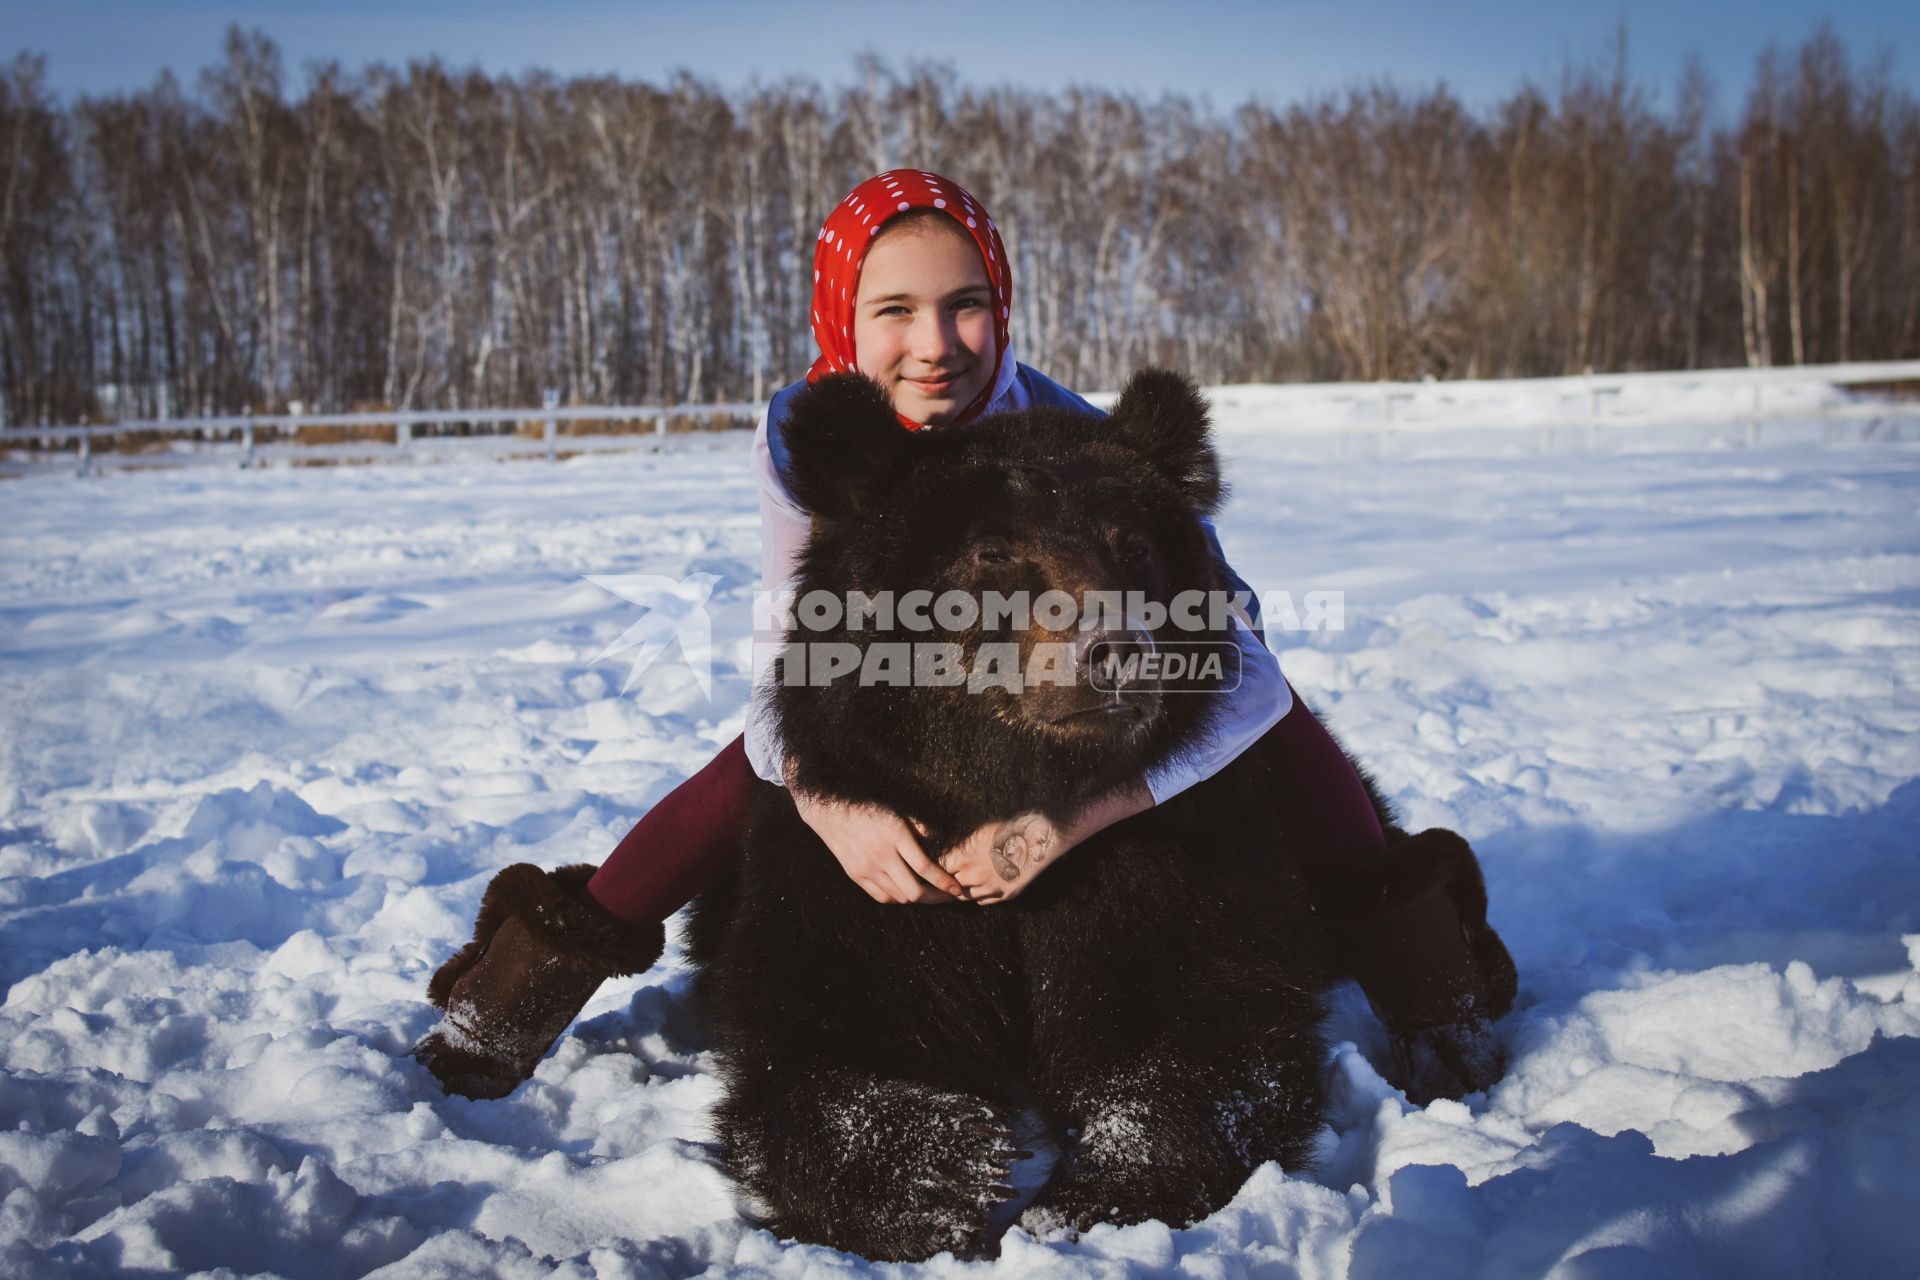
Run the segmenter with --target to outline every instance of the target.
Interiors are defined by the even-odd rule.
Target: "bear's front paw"
[[[1409,1101],[1420,1107],[1440,1098],[1455,1099],[1488,1089],[1502,1077],[1505,1067],[1504,1047],[1488,1021],[1481,1018],[1391,1035],[1394,1072]]]
[[[1088,1127],[1068,1133],[1076,1143],[1055,1166],[1048,1182],[1020,1218],[1020,1225],[1036,1238],[1061,1237],[1071,1241],[1101,1221],[1124,1225],[1156,1216],[1173,1222],[1191,1181],[1163,1161],[1128,1124],[1103,1123],[1098,1118]]]
[[[924,1257],[949,1249],[962,1258],[979,1250],[994,1210],[1018,1193],[1011,1184],[1012,1163],[1031,1155],[1015,1146],[1009,1117],[990,1104],[981,1104],[934,1126],[918,1168],[907,1171],[903,1199],[919,1211],[909,1213],[908,1231],[917,1225],[925,1231],[929,1248],[909,1250],[910,1256]]]
[[[947,1250],[963,1258],[978,1253],[986,1242],[995,1210],[1017,1194],[1010,1183],[1012,1163],[1031,1154],[1015,1148],[1010,1116],[980,1098],[924,1085],[890,1081],[883,1089],[861,1094],[833,1118],[830,1128],[839,1131],[835,1169],[807,1195],[809,1221],[789,1219],[785,1225],[801,1238],[812,1238],[878,1261],[918,1261]]]
[[[1037,1240],[1057,1239],[1070,1244],[1076,1242],[1084,1230],[1098,1220],[1098,1215],[1084,1209],[1070,1213],[1057,1207],[1035,1205],[1028,1208],[1020,1216],[1018,1224],[1025,1232]]]
[[[1117,1185],[1115,1179],[1099,1177],[1070,1159],[1057,1168],[1053,1177],[1019,1219],[1020,1226],[1036,1239],[1059,1238],[1070,1242],[1101,1221],[1125,1224],[1156,1216],[1135,1203],[1127,1188]]]

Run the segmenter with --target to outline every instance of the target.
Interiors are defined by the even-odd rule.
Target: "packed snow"
[[[0,1272],[17,1277],[213,1272],[291,1276],[804,1276],[906,1271],[783,1241],[752,1225],[715,1162],[706,1120],[717,1079],[677,947],[650,974],[606,985],[526,1086],[497,1103],[448,1098],[404,1050],[434,1023],[425,978],[466,937],[484,884],[504,864],[589,862],[742,727],[758,535],[744,434],[611,457],[245,471],[205,466],[88,478],[43,473],[7,482],[0,563]],[[1230,389],[1219,396],[1232,500],[1220,525],[1231,560],[1262,591],[1343,591],[1344,629],[1274,634],[1287,673],[1417,824],[1456,827],[1481,851],[1500,928],[1523,973],[1520,1006],[1500,1026],[1512,1067],[1489,1094],[1414,1109],[1373,1069],[1385,1037],[1350,987],[1336,996],[1324,1156],[1312,1170],[1259,1169],[1232,1203],[1196,1226],[1099,1227],[1076,1241],[1008,1233],[996,1259],[927,1263],[927,1274],[1433,1277],[1914,1276],[1920,1255],[1920,446],[1810,425],[1748,447],[1735,410],[1717,435],[1587,432],[1297,439],[1272,428],[1273,398]],[[627,656],[595,661],[642,613],[586,576],[715,574],[712,698],[674,651],[653,661],[626,694]]]

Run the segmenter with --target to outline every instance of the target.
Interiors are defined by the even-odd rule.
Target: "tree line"
[[[995,212],[1016,268],[1015,342],[1022,358],[1078,388],[1113,387],[1140,362],[1172,363],[1206,382],[1507,376],[1911,357],[1920,354],[1920,109],[1884,68],[1858,68],[1830,29],[1761,58],[1742,105],[1724,114],[1697,64],[1660,100],[1630,80],[1624,50],[1474,113],[1449,92],[1376,85],[1306,102],[1215,111],[1179,97],[973,87],[937,64],[895,69],[866,58],[845,88],[797,78],[731,93],[684,74],[667,83],[454,71],[436,61],[360,70],[317,64],[292,94],[277,50],[264,35],[234,29],[191,93],[167,74],[149,89],[58,103],[45,86],[44,60],[22,54],[0,73],[0,408],[9,424],[257,411],[532,405],[550,388],[570,403],[759,400],[804,370],[814,353],[807,321],[815,233],[828,207],[863,176],[900,164],[940,170],[965,183]]]

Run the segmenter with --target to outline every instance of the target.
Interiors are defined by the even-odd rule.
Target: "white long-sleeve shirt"
[[[1231,628],[1241,656],[1241,680],[1205,742],[1148,773],[1145,781],[1156,803],[1161,803],[1222,769],[1289,712],[1293,697],[1275,656],[1252,631],[1235,618]],[[800,552],[811,530],[811,517],[792,495],[781,473],[777,433],[770,423],[771,407],[759,420],[751,452],[761,515],[761,589],[765,598],[790,587]],[[779,636],[755,635],[754,690],[747,717],[744,746],[757,776],[783,785],[782,760],[773,728],[771,672],[780,641]],[[987,412],[1027,409],[1040,397],[1055,403],[1076,402],[1091,414],[1099,411],[1030,369],[1009,359]],[[1218,555],[1219,543],[1209,522],[1208,533]]]

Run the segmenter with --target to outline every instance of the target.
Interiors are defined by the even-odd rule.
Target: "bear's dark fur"
[[[689,940],[724,1066],[726,1093],[716,1119],[726,1162],[780,1233],[882,1259],[911,1259],[975,1245],[1015,1160],[1009,1119],[1035,1102],[1061,1135],[1063,1155],[1026,1218],[1033,1225],[1196,1220],[1223,1204],[1262,1161],[1300,1168],[1321,1122],[1321,945],[1293,872],[1267,766],[1257,748],[1189,791],[1084,843],[1008,904],[878,905],[850,880],[778,786],[760,786],[739,873],[696,902]],[[1138,589],[1163,602],[1182,589],[1216,590],[1223,578],[1202,523],[1224,492],[1202,399],[1184,378],[1150,370],[1133,378],[1107,420],[1049,411],[1002,415],[955,430],[904,431],[879,387],[852,375],[822,379],[794,405],[788,429],[792,488],[817,518],[797,587],[831,592]],[[778,724],[800,788],[890,808],[925,825],[928,849],[942,849],[984,823],[1035,810],[1059,817],[1202,740],[1219,696],[1192,688],[1104,694],[1086,684],[1021,693],[948,687],[861,687],[849,676],[824,687],[780,687]],[[793,640],[987,640],[980,632],[879,634],[844,627]],[[1222,640],[1168,629],[1162,639]]]

